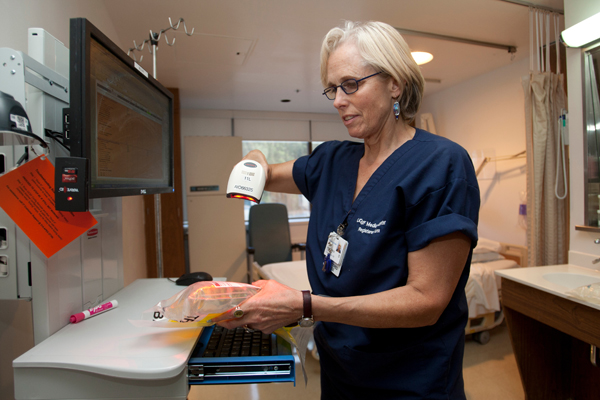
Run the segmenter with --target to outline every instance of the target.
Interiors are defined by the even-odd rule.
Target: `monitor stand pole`
[[[155,204],[155,233],[156,249],[157,271],[157,278],[163,278],[163,273],[162,246],[162,236],[161,205],[161,194],[154,194]]]
[[[161,206],[161,194],[154,194],[155,212],[155,242],[156,252],[157,274],[157,278],[163,278],[164,272],[163,265],[162,242],[162,229]],[[156,57],[156,53],[158,46],[158,41],[159,37],[158,34],[150,32],[150,37],[152,46],[153,64],[153,75],[154,79],[157,79]]]
[[[135,50],[141,51],[143,48],[145,43],[150,43],[152,47],[151,52],[153,56],[153,75],[154,79],[157,79],[156,66],[156,52],[158,48],[158,42],[163,34],[170,29],[178,30],[182,21],[184,24],[184,28],[186,36],[193,36],[194,28],[189,33],[182,17],[179,19],[176,25],[173,25],[171,18],[169,18],[170,27],[157,32],[150,31],[149,39],[143,40],[141,47],[137,46],[134,40],[134,48],[129,49],[128,55]],[[160,194],[154,194],[155,204],[155,231],[157,270],[157,277],[162,279],[164,273],[163,266],[162,239],[161,200]],[[175,37],[170,44],[165,34],[165,42],[170,46],[175,44]],[[141,63],[143,57],[139,59]],[[136,59],[134,54],[134,60]]]

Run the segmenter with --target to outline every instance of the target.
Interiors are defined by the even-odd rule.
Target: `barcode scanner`
[[[227,187],[227,198],[238,198],[252,201],[258,204],[261,200],[263,193],[266,179],[264,170],[261,165],[257,162],[249,160],[243,160],[235,165],[230,175]]]

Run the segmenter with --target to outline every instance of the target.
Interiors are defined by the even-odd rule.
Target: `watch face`
[[[314,320],[311,318],[303,318],[299,320],[299,326],[304,328],[311,327],[314,325]]]

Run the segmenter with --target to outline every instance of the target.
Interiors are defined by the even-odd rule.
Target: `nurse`
[[[424,80],[404,40],[393,27],[380,22],[357,23],[347,22],[344,27],[332,29],[324,39],[321,52],[321,77],[326,98],[331,100],[350,136],[365,142],[335,141],[320,144],[311,155],[281,164],[269,164],[262,153],[254,150],[245,157],[260,162],[267,172],[266,190],[302,194],[312,203],[307,239],[307,269],[313,293],[295,291],[274,281],[259,281],[262,291],[242,305],[242,318],[219,323],[229,328],[244,326],[268,332],[297,321],[303,326],[312,326],[320,355],[322,399],[465,399],[462,374],[464,329],[468,316],[465,292],[472,250],[476,246],[479,203],[479,190],[472,163],[466,151],[451,141],[410,126],[418,110],[423,93]]]

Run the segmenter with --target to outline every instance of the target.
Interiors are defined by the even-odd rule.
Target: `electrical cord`
[[[49,150],[48,143],[43,140],[42,138],[37,135],[33,133],[23,131],[19,132],[11,131],[3,131],[3,133],[9,133],[17,135],[25,136],[31,138],[40,142],[40,146],[44,148]]]
[[[557,199],[561,200],[565,199],[568,193],[567,183],[565,155],[564,142],[564,128],[563,128],[566,124],[566,110],[563,109],[561,115],[558,120],[557,135],[557,154],[556,158],[557,166],[556,170],[555,187],[555,195]],[[564,189],[564,194],[560,196],[558,192],[559,188],[559,183],[560,167],[562,164],[562,173]]]
[[[64,144],[63,139],[64,141],[64,133],[60,132],[53,131],[49,129],[45,129],[45,134],[51,138],[68,151],[70,151],[70,148]]]
[[[35,147],[25,146],[24,151],[24,153],[15,164],[15,165],[12,169],[12,170],[16,169],[22,165],[24,163],[29,161],[29,151],[31,151],[35,156],[34,158],[38,156],[34,148]]]
[[[44,149],[44,153],[50,153],[50,149],[48,143],[36,134],[28,132],[3,131],[3,133],[8,133],[26,137],[31,138],[39,142],[40,146]],[[36,157],[38,156],[34,149],[34,147],[30,147],[30,145],[26,145],[24,148],[24,153],[17,161],[12,169],[13,170],[17,168],[29,160],[29,150],[31,150]]]
[[[24,153],[19,159],[16,163],[14,168],[12,169],[15,169],[21,165],[29,160],[29,147],[25,147],[24,152]]]

